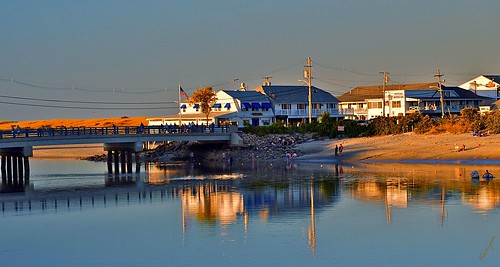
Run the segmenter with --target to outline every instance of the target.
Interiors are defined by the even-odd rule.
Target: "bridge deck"
[[[54,145],[75,144],[106,143],[130,143],[141,142],[164,141],[231,141],[231,133],[235,132],[235,128],[225,126],[221,127],[191,126],[183,126],[179,127],[175,126],[140,126],[138,127],[95,127],[59,128],[19,129],[8,131],[0,131],[0,149],[5,148]]]

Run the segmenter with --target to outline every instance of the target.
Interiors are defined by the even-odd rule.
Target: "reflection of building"
[[[184,187],[179,195],[182,201],[183,225],[183,230],[186,230],[187,224],[191,219],[195,219],[204,224],[224,226],[238,222],[239,217],[243,219],[245,233],[248,228],[249,218],[253,216],[263,222],[267,222],[275,217],[282,216],[287,213],[298,214],[309,214],[311,224],[308,230],[308,243],[313,254],[315,253],[316,245],[315,213],[335,201],[338,196],[338,182],[331,181],[324,182],[291,184],[285,187],[264,186],[254,190],[247,188],[239,192],[235,191],[233,187],[225,185],[220,186],[217,180],[189,187]]]
[[[481,187],[473,194],[464,194],[463,199],[463,203],[470,206],[482,211],[485,211],[493,209],[500,205],[500,192],[496,189],[488,187]]]
[[[244,211],[243,197],[240,193],[227,191],[227,188],[219,188],[215,182],[214,184],[199,185],[196,187],[188,188],[182,192],[180,196],[182,201],[182,208],[185,215],[191,215],[204,223],[214,224],[219,221],[221,225],[227,225],[235,222],[239,213],[241,215]]]

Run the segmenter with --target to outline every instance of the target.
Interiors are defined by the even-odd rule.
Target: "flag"
[[[184,92],[183,88],[179,86],[180,94],[180,95],[184,96],[189,102],[189,97],[185,91]]]

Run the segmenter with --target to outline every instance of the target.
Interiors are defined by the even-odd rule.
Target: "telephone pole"
[[[311,71],[312,65],[311,59],[309,56],[307,59],[307,65],[305,66],[304,73],[304,78],[308,79],[307,80],[308,88],[308,117],[309,123],[312,123],[312,92],[311,88],[312,74],[312,69]]]
[[[441,77],[444,75],[440,73],[440,71],[439,67],[436,71],[436,75],[435,73],[434,77],[437,77],[438,81],[438,89],[440,94],[440,98],[441,108],[442,117],[443,119],[445,115],[444,106],[444,102],[442,88],[442,84]]]
[[[383,75],[383,84],[382,88],[383,92],[383,101],[382,105],[383,113],[383,117],[387,116],[386,115],[385,111],[386,99],[386,86],[389,80],[388,74],[390,73],[386,72],[381,72]]]

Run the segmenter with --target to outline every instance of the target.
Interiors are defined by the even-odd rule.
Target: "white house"
[[[489,104],[500,99],[500,75],[481,75],[460,85],[458,87],[472,91],[478,95],[486,97],[491,98],[491,103],[486,104]]]
[[[386,97],[385,106],[394,105],[394,107],[390,109],[383,106],[383,101],[384,89],[385,89],[386,93],[392,90],[427,89],[431,86],[436,86],[436,83],[417,83],[415,84],[386,85],[385,88],[382,85],[357,87],[349,91],[338,97],[340,102],[339,105],[340,113],[344,114],[347,119],[356,119],[365,120],[380,116],[382,116],[384,109],[386,115],[393,113],[397,115],[402,111],[396,99],[394,99],[394,103],[389,102],[389,96]],[[399,93],[391,97],[400,98]]]
[[[235,125],[241,128],[247,125],[261,126],[268,125],[274,122],[274,113],[271,105],[270,100],[267,96],[255,91],[243,91],[220,90],[216,92],[217,101],[213,105],[207,121],[206,115],[202,112],[199,103],[191,104],[188,102],[181,102],[179,108],[179,114],[156,118],[148,118],[149,125],[179,125],[192,123],[196,125],[206,124],[225,125]]]
[[[256,91],[250,91],[238,90],[234,91],[230,90],[221,90],[217,92],[218,104],[223,107],[228,108],[231,112],[215,117],[219,125],[224,125],[226,124],[238,126],[240,128],[247,125],[260,126],[265,126],[274,123],[274,112],[269,98],[265,95]]]
[[[442,113],[441,97],[437,83],[424,83],[422,84],[394,85],[386,86],[385,91],[381,92],[381,86],[358,88],[351,90],[338,98],[342,101],[340,104],[346,114],[350,113],[349,118],[356,119],[370,119],[382,116],[404,116],[411,113],[419,112],[433,116],[440,116]],[[458,87],[450,87],[442,86],[444,109],[445,114],[459,114],[462,109],[468,107],[473,107],[478,108],[483,102],[491,100],[489,98],[476,95],[472,92]],[[367,108],[360,110],[360,106]]]

